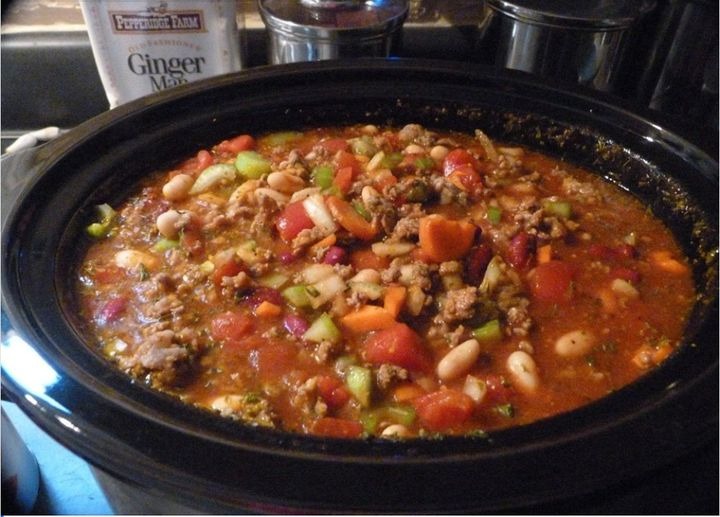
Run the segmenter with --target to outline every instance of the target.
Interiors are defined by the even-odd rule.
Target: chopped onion
[[[404,255],[413,250],[417,246],[411,242],[400,241],[398,242],[377,242],[372,244],[372,250],[375,255],[393,257]]]
[[[334,270],[332,266],[328,264],[312,264],[305,268],[302,272],[302,278],[306,283],[313,284],[330,276],[334,274]]]
[[[338,228],[329,211],[321,194],[316,193],[303,200],[303,206],[308,216],[316,226],[322,229],[327,234],[334,233]]]
[[[311,297],[311,304],[313,308],[317,308],[324,304],[343,292],[346,288],[346,284],[339,275],[334,274],[313,284],[312,286],[318,294]]]

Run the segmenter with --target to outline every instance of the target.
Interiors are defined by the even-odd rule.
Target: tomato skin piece
[[[213,339],[223,342],[228,341],[234,342],[240,340],[250,334],[254,329],[254,324],[251,316],[236,312],[229,311],[216,316],[211,320],[210,333]]]
[[[280,213],[276,221],[276,226],[281,238],[285,241],[290,241],[296,237],[303,229],[310,229],[315,226],[313,222],[307,214],[301,200],[287,205],[284,210]]]
[[[442,389],[419,397],[411,401],[420,422],[427,430],[439,432],[449,430],[464,423],[471,417],[475,409],[475,404],[472,398],[462,392],[451,389]]]
[[[379,365],[389,363],[413,371],[427,372],[431,367],[431,359],[419,335],[404,323],[398,323],[390,327],[372,334],[365,343],[364,350],[364,359],[375,365]]]
[[[255,148],[255,139],[250,135],[244,134],[235,137],[231,139],[222,141],[218,146],[218,151],[223,152],[238,153],[247,150],[251,150]]]
[[[558,260],[552,260],[537,266],[530,276],[530,290],[534,298],[543,302],[556,303],[567,303],[573,298],[572,283],[575,274],[575,270],[571,264]]]
[[[330,138],[319,142],[319,145],[331,153],[336,153],[340,151],[347,151],[349,147],[348,143],[345,139],[341,138]]]
[[[478,172],[479,168],[479,161],[466,150],[461,148],[457,148],[450,151],[443,160],[442,168],[445,176],[450,176],[455,170],[468,165],[474,172]]]
[[[334,438],[359,438],[362,434],[363,428],[360,422],[345,419],[330,417],[322,417],[313,424],[312,433],[319,436]]]

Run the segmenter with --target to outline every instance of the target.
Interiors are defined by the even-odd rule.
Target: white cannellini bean
[[[165,237],[169,239],[173,239],[178,236],[179,229],[177,225],[180,219],[180,214],[177,210],[171,209],[157,216],[156,225],[159,232]]]
[[[458,345],[449,351],[440,361],[437,366],[437,375],[441,380],[446,381],[455,379],[468,372],[472,367],[479,356],[481,351],[479,343],[476,339],[470,339]]]
[[[409,431],[404,425],[398,424],[392,424],[387,427],[382,431],[381,436],[386,437],[398,437],[402,438],[411,436]]]
[[[409,144],[404,150],[406,154],[422,154],[426,151],[423,147],[416,144]]]
[[[369,124],[360,129],[363,134],[369,135],[373,135],[378,134],[379,130],[376,125]]]
[[[350,281],[359,282],[366,282],[375,284],[379,284],[381,279],[380,273],[374,269],[368,268],[360,270],[357,274],[352,277]]]
[[[194,183],[194,178],[187,174],[178,174],[172,178],[163,186],[162,191],[165,198],[171,201],[178,201],[187,197],[190,189]]]
[[[448,148],[442,145],[436,145],[431,149],[429,154],[433,159],[438,160],[443,160],[447,156],[449,152]]]
[[[149,269],[153,269],[157,267],[160,261],[155,257],[147,253],[136,250],[121,250],[116,253],[114,257],[115,263],[118,267],[125,269],[133,269],[142,265]]]
[[[555,343],[555,350],[557,354],[566,357],[577,357],[587,354],[591,350],[595,343],[595,338],[592,333],[581,329],[569,332],[559,337]]]
[[[303,179],[287,172],[281,171],[269,173],[267,179],[267,183],[271,188],[284,193],[293,193],[304,188],[305,184]]]
[[[521,350],[517,350],[510,354],[507,359],[506,365],[517,386],[523,391],[532,392],[536,390],[540,381],[535,361],[529,354]]]

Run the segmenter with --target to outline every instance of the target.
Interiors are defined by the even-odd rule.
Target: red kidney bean
[[[284,317],[283,324],[284,328],[290,333],[296,337],[300,338],[307,331],[309,327],[309,323],[303,318],[294,314],[289,314]]]
[[[523,231],[514,236],[511,241],[508,250],[508,262],[517,269],[522,269],[528,267],[533,254],[535,252],[536,242],[535,236]]]
[[[465,262],[465,271],[466,279],[469,284],[476,285],[481,282],[485,274],[488,265],[493,255],[492,249],[486,243],[482,243],[470,249]]]
[[[348,258],[346,252],[343,248],[336,246],[331,246],[327,251],[323,259],[323,263],[332,265],[346,263]]]

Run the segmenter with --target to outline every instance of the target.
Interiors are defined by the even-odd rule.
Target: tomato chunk
[[[301,200],[287,205],[284,210],[280,213],[276,222],[276,227],[282,239],[286,241],[290,241],[296,237],[303,229],[309,229],[314,227],[314,223],[307,214]]]
[[[335,438],[356,438],[362,435],[363,429],[362,424],[356,421],[331,417],[323,417],[316,421],[313,427],[313,433],[320,436]]]
[[[233,258],[232,258],[217,266],[213,272],[212,278],[214,285],[219,289],[222,285],[222,279],[225,277],[233,277],[245,270],[244,265],[240,263]]]
[[[530,289],[533,296],[537,299],[541,301],[553,303],[562,303],[570,301],[573,295],[572,284],[574,273],[574,268],[568,263],[557,260],[549,260],[551,261],[538,265],[530,276]]]
[[[450,151],[443,160],[443,172],[445,176],[450,176],[454,171],[463,167],[469,166],[473,171],[477,172],[479,168],[479,161],[466,150],[461,148],[457,148]]]
[[[365,344],[364,356],[367,361],[376,365],[388,363],[413,371],[428,371],[431,365],[431,359],[419,335],[404,323],[398,323],[388,328],[379,331],[369,337]]]
[[[319,395],[325,402],[330,410],[334,410],[343,406],[350,398],[350,394],[349,392],[341,380],[335,377],[327,375],[322,375],[317,377],[317,387]]]
[[[254,328],[253,320],[250,316],[236,312],[228,311],[214,317],[211,322],[210,333],[213,339],[220,341],[237,341],[243,338],[252,332]]]
[[[472,416],[475,406],[473,399],[464,393],[451,389],[445,389],[426,394],[413,400],[412,403],[417,413],[418,419],[423,426],[432,431],[447,431],[460,425],[466,421]]]
[[[362,173],[362,169],[358,161],[353,154],[345,150],[341,150],[336,154],[335,159],[335,163],[338,170],[346,167],[350,167],[352,169],[353,177],[355,177]]]

